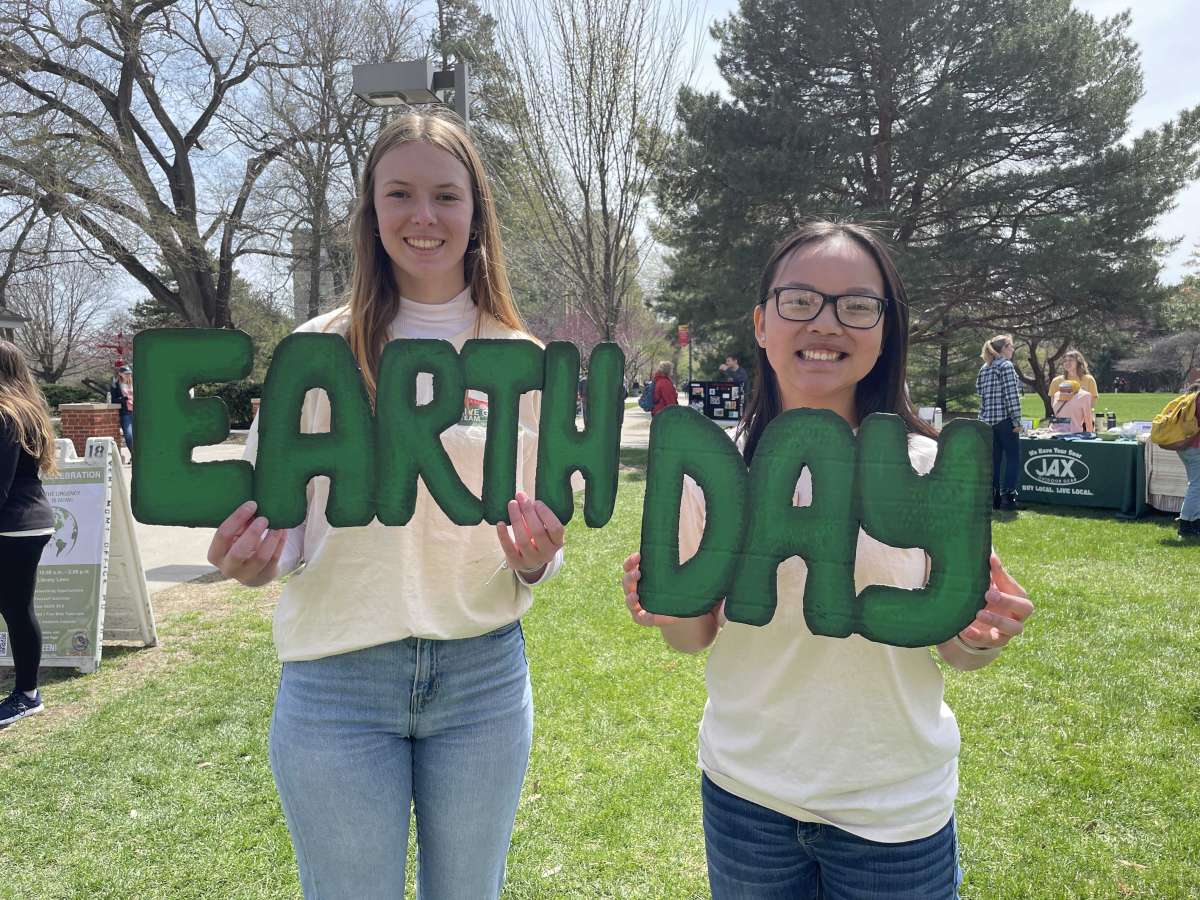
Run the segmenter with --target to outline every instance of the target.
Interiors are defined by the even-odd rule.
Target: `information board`
[[[732,424],[740,419],[745,400],[745,392],[736,382],[709,382],[695,381],[688,383],[688,405],[713,420]]]
[[[43,634],[43,667],[78,667],[83,673],[94,671],[100,662],[103,640],[133,641],[152,646],[157,642],[153,614],[136,540],[127,487],[112,438],[89,438],[82,458],[76,456],[71,441],[57,441],[59,473],[43,478],[43,486],[54,515],[54,533],[43,551],[37,575],[34,606]],[[13,665],[6,629],[0,632],[0,667]]]

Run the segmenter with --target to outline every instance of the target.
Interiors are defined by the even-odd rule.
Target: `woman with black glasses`
[[[723,600],[702,616],[679,618],[648,613],[639,602],[640,555],[625,559],[623,584],[628,608],[636,624],[657,627],[673,648],[693,653],[711,646],[706,675],[708,694],[698,741],[703,821],[710,886],[714,900],[850,898],[953,900],[960,882],[954,815],[959,734],[954,715],[944,702],[942,675],[928,648],[888,646],[854,634],[844,638],[813,634],[804,615],[809,568],[801,557],[789,558],[777,568],[777,604],[773,618],[761,627],[725,620]],[[829,409],[854,429],[873,412],[899,415],[908,433],[908,459],[917,472],[929,473],[937,457],[936,432],[913,411],[904,388],[909,326],[904,288],[887,249],[870,230],[852,225],[814,222],[786,237],[766,264],[752,321],[758,348],[754,390],[739,436],[743,457],[750,464],[769,423],[787,409]],[[996,658],[1034,608],[994,554],[988,560],[992,583],[975,621],[935,649],[944,662],[963,671],[980,668]],[[924,550],[886,546],[859,529],[853,575],[858,591],[873,583],[918,590],[928,577]],[[705,528],[702,492],[690,478],[685,483],[679,518],[680,559],[695,555]],[[814,479],[806,468],[793,489],[795,506],[812,503]]]

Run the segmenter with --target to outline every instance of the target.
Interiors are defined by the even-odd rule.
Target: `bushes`
[[[245,380],[236,382],[198,385],[195,390],[195,397],[217,397],[224,401],[228,409],[231,427],[240,429],[249,428],[252,420],[251,398],[261,397],[263,386],[261,382]]]
[[[57,384],[41,384],[40,386],[48,406],[54,411],[61,405],[67,403],[104,402],[106,399],[90,389],[81,385]]]

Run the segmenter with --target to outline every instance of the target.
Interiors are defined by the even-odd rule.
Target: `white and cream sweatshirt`
[[[376,521],[362,527],[334,528],[324,518],[330,479],[317,475],[309,484],[305,522],[290,531],[279,571],[294,572],[285,586],[274,616],[274,637],[281,661],[314,659],[408,638],[451,639],[475,637],[520,619],[532,603],[531,587],[508,568],[493,525],[459,526],[442,513],[420,478],[414,513],[407,525],[388,527]],[[478,311],[467,290],[445,303],[433,305],[403,299],[389,338],[445,338],[459,351],[469,338],[528,338]],[[478,497],[482,489],[482,465],[486,434],[487,394],[470,390],[467,400],[472,412],[440,436],[463,483]],[[534,495],[540,392],[528,392],[520,398],[516,486]],[[300,428],[305,434],[330,430],[330,408],[325,390],[309,390],[302,407]],[[346,333],[345,309],[325,314],[300,326],[296,331]],[[432,399],[432,376],[424,372],[417,379],[417,403]],[[257,455],[257,419],[250,430],[244,458],[254,462]],[[562,564],[561,549],[537,583],[550,579]]]
[[[943,677],[928,648],[903,648],[871,642],[858,635],[842,639],[814,635],[806,625],[802,608],[807,569],[800,556],[781,563],[777,575],[777,607],[773,619],[761,628],[729,621],[721,628],[709,656],[706,674],[708,697],[699,733],[698,765],[720,788],[800,821],[827,823],[873,841],[894,843],[928,837],[949,821],[957,790],[957,761],[960,739],[955,717],[943,700]],[[926,554],[919,548],[892,548],[859,531],[854,574],[857,592],[874,583],[914,589],[925,586]],[[688,478],[681,502],[680,559],[690,558],[698,548],[705,521],[701,490]],[[910,460],[918,473],[927,474],[936,459],[936,443],[927,437],[909,437]],[[794,505],[811,503],[811,476],[806,468],[797,484]]]

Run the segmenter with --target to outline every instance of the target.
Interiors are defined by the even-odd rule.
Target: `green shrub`
[[[65,403],[104,402],[104,398],[99,395],[94,391],[81,385],[59,384],[42,384],[40,387],[48,405],[53,411]]]
[[[246,380],[245,381],[198,385],[195,390],[195,397],[219,397],[228,407],[231,427],[242,429],[250,427],[252,419],[251,398],[261,397],[263,386],[261,382]]]

